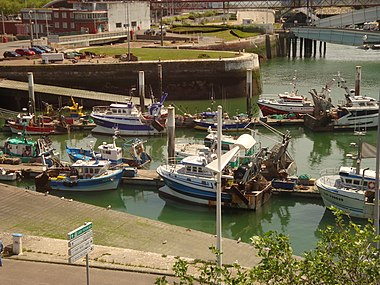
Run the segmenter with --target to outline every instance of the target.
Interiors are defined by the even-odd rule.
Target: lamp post
[[[37,14],[37,10],[34,11],[34,16],[35,20],[34,23],[35,27],[36,41],[37,42],[39,37],[38,33],[38,29]]]
[[[131,34],[130,34],[129,17],[129,6],[128,1],[124,1],[122,2],[126,4],[125,11],[125,19],[126,23],[124,24],[124,28],[128,29],[127,30],[127,34],[128,52],[128,61],[132,60],[131,59],[130,44],[130,38]]]
[[[160,21],[160,41],[162,47],[163,45],[163,7],[161,4],[160,8],[161,6]]]
[[[30,32],[30,36],[31,48],[33,45],[33,24],[31,15],[32,11],[30,9],[28,13],[29,14],[29,18]]]
[[[2,18],[2,22],[3,34],[5,35],[6,34],[5,27],[5,22],[4,13],[2,9],[1,14]]]

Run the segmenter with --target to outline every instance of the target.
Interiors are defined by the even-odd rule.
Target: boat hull
[[[122,169],[118,170],[114,170],[111,174],[99,177],[87,179],[72,179],[68,178],[62,179],[50,179],[50,187],[52,190],[71,191],[82,191],[86,192],[99,191],[112,190],[117,189],[123,175],[123,170]]]
[[[28,126],[24,127],[23,125],[15,124],[14,124],[10,122],[9,125],[11,132],[16,134],[25,131],[27,134],[32,135],[44,135],[55,134],[57,133],[54,126],[44,126],[40,127],[34,126]]]
[[[295,105],[290,105],[272,104],[265,102],[260,102],[260,99],[257,103],[260,109],[264,116],[266,116],[278,114],[292,114],[290,113],[297,114],[313,114],[314,110],[314,106],[302,106],[300,103],[299,106]]]
[[[236,123],[223,123],[222,128],[223,131],[245,131],[250,122],[248,119],[247,121]],[[217,124],[213,122],[207,122],[200,120],[194,120],[194,128],[200,130],[207,131],[211,128],[213,130],[217,130]]]
[[[96,126],[92,131],[93,133],[108,134],[114,134],[117,128],[119,135],[126,136],[147,136],[156,135],[164,133],[164,128],[159,130],[153,127],[153,122],[144,124],[137,118],[121,120],[109,119],[103,117],[92,115]]]
[[[316,180],[316,185],[320,193],[324,203],[327,208],[333,206],[339,209],[353,217],[361,218],[366,219],[372,219],[374,216],[374,203],[367,202],[363,191],[359,191],[352,189],[343,188],[339,188],[334,186],[335,183],[339,178],[338,174],[333,176],[325,176],[320,178]]]

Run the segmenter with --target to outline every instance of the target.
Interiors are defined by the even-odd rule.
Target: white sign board
[[[51,43],[58,43],[59,41],[59,35],[49,34],[48,37],[48,42]]]
[[[69,246],[68,253],[69,257],[68,262],[73,263],[83,257],[89,254],[93,249],[93,241],[92,234],[93,236],[92,227],[92,223],[88,222],[72,231],[67,234],[68,240],[68,248]]]

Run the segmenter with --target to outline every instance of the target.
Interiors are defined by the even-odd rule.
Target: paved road
[[[44,285],[57,284],[61,285],[86,284],[86,268],[81,266],[63,265],[38,262],[3,259],[3,267],[0,267],[0,284],[23,285]],[[119,284],[128,285],[128,284],[135,285],[142,285],[153,284],[158,276],[158,275],[122,271],[108,270],[93,268],[89,268],[89,279],[91,285],[108,285],[106,284],[115,285]],[[173,281],[173,279],[169,278],[167,279]]]

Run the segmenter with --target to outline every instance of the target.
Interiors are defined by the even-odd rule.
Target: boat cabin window
[[[360,181],[356,180],[353,180],[353,184],[356,185],[360,185]]]
[[[203,171],[204,170],[200,167],[198,167],[197,170],[197,172],[202,173]]]
[[[191,171],[191,166],[186,166],[186,171],[190,171],[189,172]]]
[[[364,181],[363,186],[367,187],[368,185],[368,181]]]

